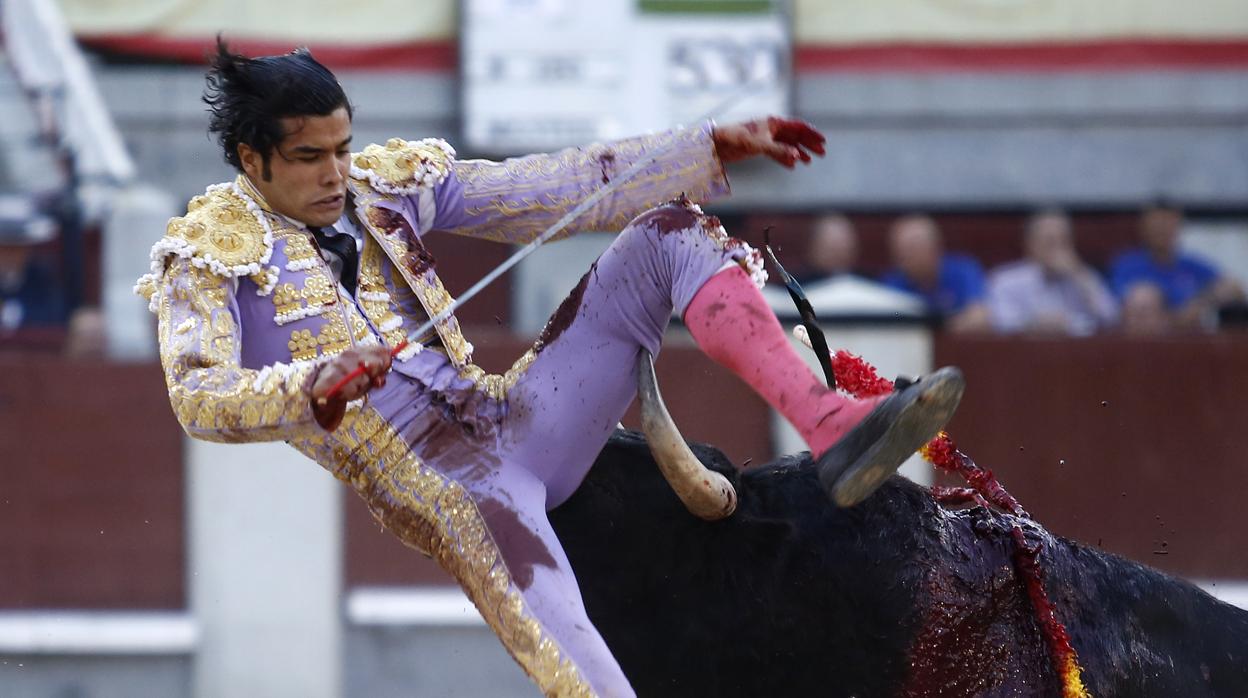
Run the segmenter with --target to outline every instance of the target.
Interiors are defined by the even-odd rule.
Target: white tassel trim
[[[301,259],[289,260],[285,266],[286,270],[294,272],[307,270],[318,266],[318,262],[316,258],[312,257]]]
[[[277,314],[274,317],[274,323],[280,326],[284,325],[309,317],[322,315],[329,310],[331,306],[321,305],[310,305],[295,310]]]
[[[258,278],[254,275],[252,279],[258,286],[256,294],[260,296],[266,296],[272,293],[279,278],[280,270],[277,266],[271,266]]]
[[[312,360],[296,361],[289,364],[278,362],[259,369],[255,378],[252,383],[252,391],[261,394],[271,394],[280,387],[286,391],[294,391],[301,390],[304,379],[317,367],[327,361],[331,357],[322,357]]]
[[[729,251],[731,256],[749,275],[752,282],[761,290],[765,285],[769,277],[765,267],[764,259],[760,252],[747,243],[738,239],[731,238],[722,224],[707,230],[709,236],[719,244]],[[700,213],[701,209],[695,204],[686,204]]]
[[[405,348],[396,354],[395,358],[400,361],[406,361],[423,350],[424,348],[421,344],[413,342],[408,344]]]
[[[764,260],[760,252],[746,243],[742,243],[741,249],[744,253],[743,257],[739,259],[740,264],[749,275],[754,284],[761,290],[765,285],[769,277],[769,275],[765,268]]]

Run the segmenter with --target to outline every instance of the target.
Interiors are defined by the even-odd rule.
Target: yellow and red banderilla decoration
[[[1024,583],[1040,627],[1048,645],[1052,663],[1061,680],[1063,698],[1092,698],[1082,680],[1082,669],[1066,628],[1060,621],[1043,585],[1044,574],[1039,558],[1041,545],[1028,542],[1020,525],[1012,523],[1011,533],[1015,546],[1014,563],[1017,572]],[[950,436],[943,431],[919,450],[924,459],[940,470],[960,477],[970,486],[961,488],[933,486],[932,494],[941,503],[954,504],[972,502],[991,511],[995,507],[1023,520],[1034,521],[1016,499],[1007,492],[991,471],[980,467],[958,449]],[[893,391],[894,383],[879,376],[875,368],[860,357],[845,351],[839,351],[831,357],[831,368],[835,378],[835,387],[859,399],[887,394]],[[812,347],[806,327],[798,326],[793,333],[805,346]]]

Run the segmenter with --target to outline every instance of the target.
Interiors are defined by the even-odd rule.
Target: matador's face
[[[313,227],[331,226],[342,214],[345,203],[346,181],[350,165],[351,120],[344,106],[325,116],[286,117],[281,120],[285,136],[270,154],[267,167],[257,151],[244,144],[240,144],[239,151],[244,171],[275,212]]]

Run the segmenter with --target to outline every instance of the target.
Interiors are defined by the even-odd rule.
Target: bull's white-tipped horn
[[[792,332],[795,338],[807,348],[813,350],[813,345],[808,331],[804,325],[798,325],[793,328]]]
[[[638,387],[642,427],[651,451],[662,473],[677,495],[693,515],[709,521],[719,520],[733,514],[737,503],[737,495],[731,483],[721,474],[707,469],[691,451],[675,425],[662,399],[655,376],[652,357],[648,351],[641,350],[638,360]]]

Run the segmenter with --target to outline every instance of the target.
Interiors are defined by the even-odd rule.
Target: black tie
[[[356,291],[358,264],[358,252],[355,238],[349,234],[338,233],[332,229],[309,227],[321,249],[328,251],[338,257],[341,262],[340,282],[353,298]]]

